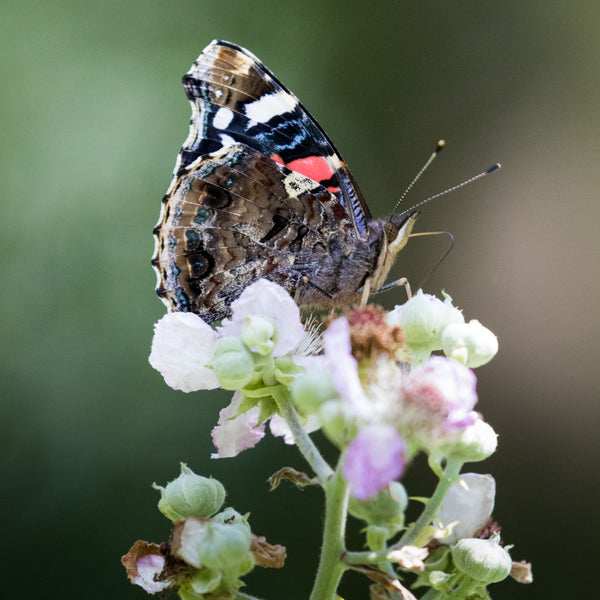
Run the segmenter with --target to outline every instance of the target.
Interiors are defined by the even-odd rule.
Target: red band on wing
[[[326,159],[320,156],[312,156],[292,161],[286,165],[289,169],[304,175],[317,182],[325,181],[331,178],[333,174],[332,170]]]

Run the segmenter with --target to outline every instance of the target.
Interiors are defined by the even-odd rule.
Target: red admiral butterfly
[[[399,251],[403,248],[418,216],[418,211],[392,216],[386,220],[373,220],[366,203],[351,174],[329,138],[303,106],[256,57],[242,47],[223,41],[213,41],[202,53],[182,80],[193,110],[189,135],[179,153],[172,182],[163,200],[161,216],[155,229],[156,249],[152,262],[158,274],[158,294],[173,311],[192,311],[209,323],[230,315],[230,305],[250,283],[263,277],[284,287],[301,306],[328,309],[364,299],[382,286]]]

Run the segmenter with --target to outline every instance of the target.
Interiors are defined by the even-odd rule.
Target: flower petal
[[[357,417],[368,420],[371,415],[371,407],[360,381],[357,368],[357,362],[351,352],[350,325],[344,317],[340,317],[330,324],[324,335],[325,356],[327,367],[330,371],[334,388],[346,402],[346,407],[350,413]]]
[[[294,351],[301,343],[306,335],[300,319],[300,312],[298,307],[287,291],[282,287],[265,279],[260,279],[245,289],[240,296],[231,304],[232,312],[232,318],[224,320],[218,329],[221,335],[241,337],[242,329],[247,317],[254,316],[266,317],[272,320],[277,327],[277,340],[274,351],[274,356],[280,356]]]
[[[152,554],[148,554],[138,559],[137,564],[138,575],[133,582],[140,586],[149,594],[154,594],[164,590],[172,585],[168,582],[157,581],[153,578],[161,573],[165,564],[165,559],[162,555]]]
[[[233,396],[230,404],[220,411],[218,424],[213,429],[211,434],[217,453],[212,453],[211,458],[225,458],[235,456],[244,450],[255,446],[264,436],[265,424],[257,425],[260,411],[259,407],[255,407],[244,413],[236,415],[243,398],[241,392],[236,392]]]
[[[214,346],[218,336],[214,330],[198,316],[192,313],[175,312],[167,314],[156,323],[149,362],[152,366],[161,373],[167,384],[174,389],[186,392],[196,391],[202,389],[213,389],[219,387],[219,382],[211,369],[205,366],[212,358]]]
[[[405,443],[403,439],[392,426],[385,424],[371,424],[363,427],[347,448],[343,472],[344,476],[351,486],[351,494],[360,500],[364,500],[376,494],[383,489],[390,483],[402,475],[405,467]]]
[[[294,437],[290,429],[285,420],[279,414],[274,414],[269,421],[269,427],[273,436],[282,437],[285,444],[290,445],[294,445],[295,441]],[[319,419],[315,414],[307,416],[309,417],[304,425],[304,430],[308,433],[318,430],[320,427]]]
[[[413,413],[421,413],[424,429],[429,428],[432,432],[439,429],[441,433],[450,434],[461,430],[475,422],[475,416],[472,410],[477,401],[476,386],[476,378],[473,372],[455,360],[439,356],[433,356],[404,377],[402,384],[402,390],[407,404]]]
[[[474,473],[465,473],[460,475],[460,481],[453,483],[444,499],[443,505],[436,515],[436,520],[440,521],[444,527],[454,522],[459,521],[448,537],[439,539],[440,543],[447,545],[453,545],[461,539],[474,537],[483,527],[490,517],[494,507],[494,503],[496,487],[494,478],[490,475],[485,475]]]

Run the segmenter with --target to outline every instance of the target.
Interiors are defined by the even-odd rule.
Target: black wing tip
[[[237,44],[225,40],[219,39],[214,39],[207,47],[207,49],[213,46],[220,46],[230,48],[242,52],[247,52],[247,50],[241,46]]]

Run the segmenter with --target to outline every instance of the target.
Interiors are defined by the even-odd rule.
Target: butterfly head
[[[405,213],[393,215],[385,221],[378,223],[382,229],[382,242],[377,265],[370,278],[370,289],[374,291],[378,290],[385,282],[399,252],[404,248],[407,243],[413,228],[421,212],[416,210],[409,213]]]

